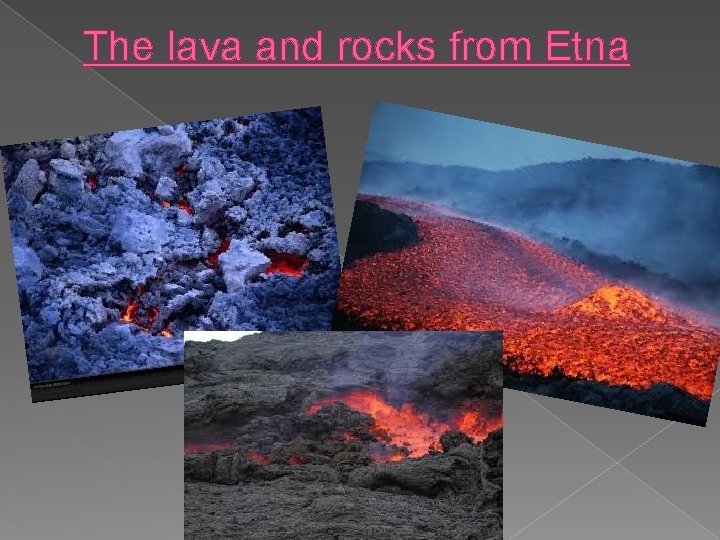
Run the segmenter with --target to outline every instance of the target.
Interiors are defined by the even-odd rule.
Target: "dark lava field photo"
[[[720,252],[716,249],[720,227],[720,169],[602,145],[379,102],[374,114],[343,267],[333,330],[503,330],[505,387],[702,426],[706,424],[720,353]]]
[[[183,330],[329,330],[339,278],[339,258],[322,120],[320,108],[308,108],[13,145],[0,148],[30,383],[46,383],[183,364]]]
[[[497,332],[248,332],[233,341],[185,341],[185,539],[243,538],[250,539],[363,539],[392,538],[414,540],[445,538],[502,539],[503,485],[502,335]]]

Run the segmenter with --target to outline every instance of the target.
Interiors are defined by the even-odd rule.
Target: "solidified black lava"
[[[339,331],[349,331],[372,330],[374,328],[369,328],[356,319],[349,316],[342,310],[336,307],[333,316],[331,327],[332,330]]]
[[[420,241],[415,224],[408,216],[383,209],[376,205],[365,201],[356,200],[351,227],[343,264],[347,268],[357,259],[376,253],[392,251],[415,245]]]
[[[506,388],[598,406],[700,426],[706,425],[710,402],[698,399],[685,391],[667,383],[657,383],[647,390],[638,390],[624,386],[603,384],[598,382],[571,378],[558,374],[547,377],[539,375],[520,375],[503,366],[504,384]]]
[[[503,493],[503,433],[500,427],[479,443],[456,429],[443,432],[438,447],[419,457],[384,463],[376,459],[381,446],[373,417],[339,402],[313,409],[318,401],[355,388],[376,392],[394,404],[409,404],[437,419],[458,408],[458,397],[482,400],[491,416],[500,414],[502,401],[501,334],[473,332],[268,332],[246,336],[236,342],[186,343],[185,367],[185,537],[189,539],[232,538],[265,539],[313,538],[318,540],[396,538],[400,540],[448,538],[502,539]],[[458,377],[447,377],[455,365]]]

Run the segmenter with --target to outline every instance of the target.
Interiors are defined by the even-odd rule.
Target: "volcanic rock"
[[[595,406],[618,408],[627,412],[651,416],[668,420],[702,426],[706,425],[711,400],[702,400],[674,386],[662,383],[656,384],[645,390],[636,390],[620,385],[610,385],[564,376],[521,375],[506,368],[504,379],[507,387],[522,391],[528,391],[547,396],[571,400]]]
[[[181,124],[175,129],[168,126],[165,130],[148,133],[141,129],[121,131],[114,134],[107,140],[104,149],[104,154],[110,166],[120,169],[125,174],[131,177],[137,177],[148,169],[159,176],[170,176],[176,167],[180,165],[184,156],[192,150],[192,142],[188,137],[183,125]]]
[[[246,241],[231,240],[229,249],[218,257],[219,262],[223,273],[223,277],[229,293],[234,293],[242,291],[245,287],[248,280],[264,272],[270,264],[270,259],[262,253],[253,249]]]
[[[68,160],[74,158],[76,155],[76,145],[66,141],[61,144],[60,149],[60,157]]]
[[[27,246],[13,245],[13,256],[15,261],[18,284],[22,289],[28,289],[38,281],[42,275],[43,270],[43,266],[39,258],[34,250]]]
[[[253,178],[248,176],[240,177],[235,170],[220,177],[214,177],[199,186],[187,196],[196,215],[196,219],[201,223],[213,223],[222,217],[226,209],[235,204],[243,201],[255,185]]]
[[[137,254],[159,252],[169,239],[168,226],[164,220],[131,209],[122,211],[118,215],[113,229],[111,233],[111,238],[119,243],[125,251]]]
[[[50,161],[50,172],[48,182],[54,192],[60,196],[69,197],[76,197],[81,195],[85,187],[85,172],[73,162],[61,159],[54,159]]]
[[[451,457],[447,455],[430,455],[420,459],[409,459],[394,463],[381,464],[359,469],[351,474],[349,480],[350,485],[376,490],[412,493],[430,497],[440,496],[448,490],[452,492],[468,490],[479,484],[478,471],[473,463],[461,457]]]
[[[462,444],[468,443],[472,443],[472,439],[468,436],[462,432],[455,430],[451,430],[453,431],[448,431],[441,436],[440,441],[443,451],[447,452],[458,446]]]
[[[500,333],[380,332],[265,332],[249,335],[235,342],[187,342],[185,362],[185,534],[187,538],[268,538],[371,539],[391,536],[398,539],[471,538],[502,538],[502,429],[492,432],[481,442],[453,429],[442,434],[436,448],[416,458],[403,458],[410,451],[384,442],[389,438],[372,415],[333,398],[335,393],[354,388],[372,397],[380,392],[411,403],[393,410],[402,418],[424,405],[430,416],[440,414],[449,403],[455,408],[455,401],[438,394],[428,398],[425,389],[434,375],[441,382],[452,364],[465,374],[465,363],[491,375],[487,390],[475,384],[455,387],[471,393],[464,397],[502,396]],[[415,429],[413,423],[405,423],[405,430]],[[481,354],[484,346],[493,353]],[[383,462],[387,456],[398,461]],[[378,407],[392,409],[387,403]]]
[[[282,253],[287,253],[297,255],[305,255],[309,249],[310,243],[305,235],[295,232],[290,232],[286,237],[273,237],[263,240],[263,247]]]
[[[36,159],[28,159],[23,165],[18,173],[16,181],[10,188],[9,195],[17,193],[21,194],[28,202],[33,202],[45,187],[46,180],[46,174],[40,168]]]
[[[248,214],[246,210],[241,206],[235,206],[227,210],[226,215],[227,218],[239,224],[244,222],[247,218]]]
[[[176,181],[171,178],[167,176],[162,176],[158,181],[155,190],[155,194],[159,197],[165,199],[170,199],[174,198],[178,185]]]

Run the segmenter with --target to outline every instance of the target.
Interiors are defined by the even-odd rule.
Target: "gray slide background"
[[[381,99],[719,166],[718,153],[720,72],[717,68],[717,1],[557,2],[440,2],[430,9],[417,2],[168,2],[53,2],[0,0],[0,144],[69,136],[312,105],[323,106],[341,249],[345,245],[373,102]],[[0,208],[0,339],[4,350],[0,383],[0,539],[181,538],[183,530],[182,386],[145,390],[32,405],[30,400],[4,199]],[[718,446],[720,442],[719,403],[712,406],[707,429],[689,426],[506,390],[505,538],[602,539],[606,538],[711,539],[720,535]],[[401,28],[414,35],[431,34],[440,39],[458,26],[469,35],[529,35],[541,41],[545,30],[555,27],[608,36],[623,34],[630,39],[632,70],[243,70],[101,70],[99,74],[81,68],[79,58],[89,60],[90,44],[82,28],[113,28],[137,37],[146,33],[161,41],[168,27],[193,35],[239,35],[251,44],[263,31],[274,35],[310,33],[323,27],[327,39],[341,34],[374,36]]]

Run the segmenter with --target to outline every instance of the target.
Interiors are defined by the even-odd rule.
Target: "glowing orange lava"
[[[485,440],[489,434],[503,427],[503,419],[502,415],[495,417],[488,415],[480,403],[467,402],[459,414],[452,420],[453,428],[464,433],[477,442]]]
[[[590,295],[559,309],[558,313],[573,315],[578,314],[611,319],[623,319],[650,320],[661,324],[669,322],[671,315],[665,313],[663,309],[647,296],[640,291],[617,284],[602,286]]]
[[[138,302],[134,301],[128,304],[121,314],[120,319],[125,322],[132,323],[138,322],[135,314],[139,306]]]
[[[270,258],[271,263],[265,272],[269,274],[280,273],[295,277],[301,277],[308,261],[307,257],[291,254],[281,253],[274,251],[269,251],[265,254]]]
[[[550,375],[556,368],[567,376],[644,390],[662,381],[683,389],[704,401],[711,397],[720,350],[720,330],[709,326],[685,309],[621,283],[563,255],[541,243],[510,230],[461,215],[433,205],[393,198],[361,195],[357,198],[409,216],[417,227],[420,242],[413,246],[363,257],[342,271],[337,310],[366,327],[383,330],[504,330],[504,359],[517,373]]]
[[[186,200],[181,200],[177,205],[178,209],[183,211],[192,216],[192,213],[190,203]],[[161,200],[161,204],[163,208],[168,208],[172,206],[168,200]]]
[[[229,239],[224,239],[221,244],[219,248],[214,252],[208,255],[208,265],[211,269],[216,270],[218,266],[218,260],[220,255],[228,250],[230,246],[231,242]]]
[[[343,395],[333,396],[318,401],[309,408],[308,414],[314,414],[323,407],[340,402],[357,411],[370,415],[374,421],[372,432],[378,441],[385,441],[391,446],[402,448],[404,452],[377,453],[372,457],[377,461],[394,461],[410,457],[420,457],[434,450],[440,450],[440,436],[447,431],[452,430],[462,431],[476,442],[483,442],[491,432],[502,427],[502,418],[489,419],[482,417],[480,403],[466,402],[460,413],[446,422],[436,421],[407,402],[398,408],[389,403],[377,391],[360,389]]]
[[[161,335],[164,337],[173,337],[174,335],[169,329],[168,327],[164,327],[160,332],[160,336]]]

